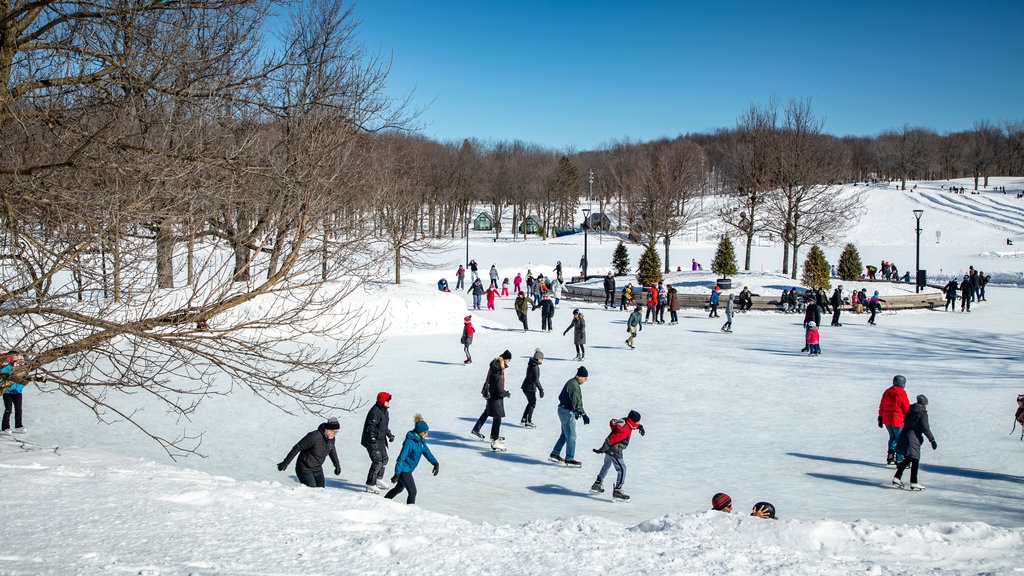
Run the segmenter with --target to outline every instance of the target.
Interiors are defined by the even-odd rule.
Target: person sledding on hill
[[[392,499],[404,490],[408,491],[407,504],[414,504],[416,499],[417,491],[413,475],[421,457],[425,457],[433,466],[432,475],[437,476],[439,472],[439,463],[429,449],[425,440],[428,434],[429,427],[420,414],[416,414],[414,428],[407,433],[399,455],[396,460],[395,473],[392,479],[396,484],[385,496],[385,498]]]
[[[611,431],[600,448],[594,450],[594,452],[604,454],[604,462],[590,490],[595,493],[604,493],[603,480],[610,467],[614,466],[617,474],[616,480],[613,488],[613,498],[627,501],[630,497],[621,491],[625,481],[626,469],[623,453],[629,442],[633,430],[638,430],[642,436],[646,434],[644,428],[639,422],[642,416],[636,411],[632,409],[625,418],[610,420],[609,424]]]

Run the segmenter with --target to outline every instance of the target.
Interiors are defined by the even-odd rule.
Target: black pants
[[[416,499],[417,491],[414,479],[411,472],[402,472],[399,476],[396,484],[385,496],[385,498],[392,499],[403,491],[403,489],[408,491],[406,504],[414,504]]]
[[[541,330],[548,330],[548,331],[552,330],[552,316],[546,316],[542,315],[542,325]]]
[[[841,307],[836,307],[833,311],[831,322],[831,326],[836,326],[840,325],[839,320],[841,312]]]
[[[911,472],[910,477],[910,481],[913,485],[918,482],[919,458],[914,458],[906,457],[898,463],[895,475],[895,478],[901,479],[904,470],[910,465]]]
[[[519,320],[521,321],[524,330],[528,330],[528,316],[525,314],[518,314]]]
[[[615,291],[613,290],[605,290],[605,300],[604,305],[607,307],[614,307]]]
[[[384,475],[386,466],[389,460],[386,450],[378,447],[368,447],[367,450],[371,459],[371,463],[366,482],[367,485],[371,485],[382,479]]]
[[[13,410],[15,421],[15,428],[23,428],[22,413],[22,403],[23,393],[5,393],[3,396],[4,410],[2,420],[2,430],[10,430],[10,418]]]
[[[500,430],[502,419],[501,417],[494,417],[490,417],[486,408],[478,419],[473,429],[476,433],[480,431],[488,418],[492,418],[492,421],[490,437],[493,440],[500,438]]]
[[[944,307],[944,310],[949,310],[947,309],[952,308],[954,312],[956,308],[956,297],[954,296],[953,298],[949,299],[946,300],[946,303]]]
[[[523,390],[527,400],[527,403],[522,416],[522,421],[527,422],[532,422],[532,418],[535,407],[536,406],[537,396],[535,391],[529,391]]]
[[[303,468],[296,466],[295,473],[301,483],[309,487],[321,488],[325,488],[325,478],[322,468],[313,469]]]

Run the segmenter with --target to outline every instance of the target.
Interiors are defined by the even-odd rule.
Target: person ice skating
[[[579,467],[583,464],[575,459],[576,437],[576,420],[582,418],[584,425],[590,424],[590,417],[586,414],[583,404],[581,386],[587,381],[589,374],[585,366],[580,366],[577,370],[576,375],[565,383],[558,397],[559,403],[557,411],[561,425],[561,433],[549,456],[550,460],[563,463],[567,466],[574,467]],[[560,456],[563,446],[565,450],[565,457]]]
[[[471,280],[474,281],[479,279],[478,269],[478,265],[474,258],[469,261],[469,266],[471,274]]]
[[[522,324],[524,332],[528,331],[528,312],[530,308],[529,300],[527,298],[524,292],[519,292],[514,303],[514,308],[518,318]]]
[[[809,356],[816,356],[820,354],[820,332],[816,322],[808,322],[805,334],[806,336],[806,348],[809,352]]]
[[[439,463],[429,449],[425,440],[428,434],[429,427],[420,414],[416,414],[414,427],[406,435],[399,455],[396,460],[395,473],[393,478],[395,485],[385,496],[385,498],[392,499],[404,490],[408,492],[406,504],[414,504],[417,496],[417,490],[413,474],[422,456],[428,460],[433,466],[432,475],[437,476],[439,472]]]
[[[513,288],[514,292],[519,293],[522,289],[522,276],[518,271],[513,281]]]
[[[821,326],[821,318],[820,309],[813,297],[809,297],[808,300],[803,321],[803,327],[807,330],[810,323],[814,322],[815,326]],[[809,350],[809,346],[805,343],[805,346],[800,352],[806,352]],[[805,341],[809,338],[805,333]]]
[[[464,266],[460,264],[456,272],[457,279],[457,283],[455,289],[458,290],[465,289],[465,274],[466,270]]]
[[[499,293],[498,289],[494,285],[490,285],[485,291],[487,299],[487,310],[495,310],[495,300]]]
[[[480,431],[488,418],[493,419],[490,434],[491,448],[496,451],[505,451],[504,438],[500,436],[500,430],[502,419],[505,415],[504,408],[504,399],[511,394],[505,389],[504,378],[504,372],[512,358],[512,353],[507,350],[490,362],[481,394],[486,400],[486,407],[472,429],[471,434],[477,438],[485,439]]]
[[[536,310],[538,307],[541,308],[541,323],[542,321],[541,331],[551,332],[553,328],[552,324],[555,307],[550,294],[545,294],[539,304],[533,306],[532,310]]]
[[[732,501],[730,496],[725,493],[717,493],[712,497],[711,504],[713,510],[731,514],[732,508]]]
[[[643,319],[641,312],[641,306],[638,305],[631,313],[627,320],[627,331],[630,335],[625,342],[631,349],[635,349],[635,339],[639,331],[642,331]]]
[[[629,307],[635,305],[634,287],[631,282],[628,282],[621,295],[620,304],[620,310],[625,310]]]
[[[946,301],[944,307],[944,311],[948,311],[950,309],[955,312],[956,308],[957,294],[959,286],[955,279],[951,279],[944,288],[944,292]]]
[[[695,259],[692,259],[691,262],[691,271],[697,271],[698,269],[698,264]]]
[[[561,281],[556,278],[552,279],[549,285],[549,289],[554,299],[554,302],[556,306],[560,303],[561,295],[562,295],[563,285]]]
[[[843,304],[843,294],[842,296],[843,286],[839,285],[834,291],[830,299],[830,303],[832,307],[832,313],[831,326],[836,327],[841,327],[842,325],[839,321]]]
[[[395,438],[389,428],[389,409],[392,396],[389,392],[381,392],[377,393],[376,402],[369,410],[365,419],[361,440],[361,445],[367,450],[371,463],[366,481],[366,491],[377,494],[382,489],[391,489],[390,485],[386,484],[383,479],[388,461],[387,446],[389,442],[394,442]]]
[[[541,350],[537,348],[529,360],[524,379],[521,387],[527,401],[521,420],[521,424],[527,428],[536,428],[532,419],[538,396],[543,399],[544,391],[540,381],[540,369],[543,362],[544,356]]]
[[[728,333],[732,332],[732,324],[735,311],[734,304],[734,295],[729,293],[725,309],[727,320],[721,328],[721,331]]]
[[[709,318],[718,318],[719,316],[717,311],[719,303],[721,288],[717,285],[715,285],[709,298],[710,309]]]
[[[645,321],[648,323],[656,323],[657,319],[657,304],[659,296],[658,290],[656,285],[652,284],[648,291],[648,297],[646,303],[646,310]]]
[[[501,289],[501,297],[509,297],[509,287],[510,281],[507,277],[503,279]]]
[[[906,380],[903,375],[895,375],[892,380],[892,385],[883,392],[878,409],[878,428],[885,428],[888,434],[886,465],[897,465],[896,447],[897,441],[904,424],[904,417],[910,406],[909,399],[905,390]]]
[[[678,297],[678,292],[672,285],[668,285],[667,290],[667,305],[670,315],[670,325],[674,325],[678,324],[678,311],[681,307]]]
[[[585,323],[583,315],[578,309],[573,309],[573,318],[569,326],[563,332],[563,337],[572,328],[574,332],[574,337],[573,339],[576,351],[576,356],[573,360],[582,361],[585,357],[585,348],[586,340]]]
[[[494,263],[491,267],[489,273],[490,285],[497,289],[498,283],[499,274]]]
[[[656,310],[655,319],[657,324],[665,324],[664,315],[665,309],[666,309],[668,300],[667,295],[667,289],[659,282],[658,289],[658,301]]]
[[[876,290],[868,300],[868,308],[871,315],[870,316],[868,322],[871,325],[875,325],[875,318],[877,313],[881,311],[881,303],[886,302],[886,300],[879,298],[879,292]]]
[[[19,377],[15,379],[14,372],[23,366],[25,361],[24,355],[17,352],[6,354],[7,364],[0,369],[0,389],[4,389],[3,396],[4,409],[2,419],[2,434],[11,434],[11,417],[13,412],[14,420],[14,426],[13,433],[20,434],[26,433],[23,420],[23,392],[25,385],[25,381],[31,380],[41,382],[46,382],[46,376]]]
[[[463,344],[466,357],[464,364],[470,364],[472,360],[470,352],[470,347],[472,343],[475,330],[471,322],[472,316],[468,314],[464,319],[464,325],[461,342]]]
[[[327,421],[319,425],[317,429],[308,433],[298,442],[291,449],[283,461],[277,464],[278,471],[285,471],[292,459],[298,456],[295,465],[295,473],[299,481],[305,486],[321,488],[325,487],[325,481],[323,467],[324,460],[329,457],[334,465],[334,476],[340,475],[341,471],[340,463],[335,448],[335,439],[340,426],[338,420],[332,417]]]
[[[930,429],[927,410],[928,400],[926,396],[922,394],[916,397],[916,403],[910,406],[904,418],[904,423],[896,444],[895,450],[898,458],[902,455],[902,459],[898,462],[895,475],[891,484],[903,489],[902,474],[909,465],[910,471],[910,490],[923,490],[924,486],[918,483],[918,473],[921,454],[921,445],[925,436],[930,442],[933,450],[937,449],[937,444]]]
[[[969,276],[965,275],[960,285],[961,301],[961,312],[970,312],[972,297],[972,291],[971,282]]]
[[[645,428],[640,424],[641,414],[632,409],[625,418],[611,420],[609,424],[611,431],[600,448],[594,449],[595,453],[604,454],[604,461],[595,481],[591,487],[591,492],[604,493],[603,479],[612,466],[616,471],[616,478],[613,488],[613,498],[621,500],[629,500],[629,496],[622,492],[626,476],[626,466],[623,453],[629,443],[633,430],[638,430],[641,436],[645,436]]]
[[[613,308],[615,303],[615,298],[616,282],[612,271],[609,271],[603,281],[603,285],[605,294],[604,308]]]
[[[758,502],[753,507],[750,516],[766,519],[777,519],[775,507],[771,503],[765,502]]]
[[[555,272],[556,278],[560,283],[563,282],[563,278],[562,265],[560,259],[556,264],[553,270]]]
[[[482,297],[485,291],[485,290],[479,278],[476,278],[472,283],[467,292],[472,294],[473,300],[473,309],[480,310],[481,306]]]

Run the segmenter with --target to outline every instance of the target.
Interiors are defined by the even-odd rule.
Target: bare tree
[[[876,141],[879,149],[879,157],[883,159],[889,174],[900,179],[902,190],[906,190],[906,179],[921,179],[929,168],[934,162],[934,148],[936,136],[933,132],[923,128],[912,128],[905,123],[900,129],[881,134]]]

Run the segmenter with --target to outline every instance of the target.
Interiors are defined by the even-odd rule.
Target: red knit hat
[[[392,398],[392,394],[383,391],[378,393],[376,400],[377,404],[383,405],[384,403],[390,401]]]
[[[714,510],[722,510],[732,504],[730,496],[724,493],[716,493],[712,499],[712,506]]]

